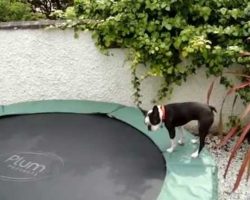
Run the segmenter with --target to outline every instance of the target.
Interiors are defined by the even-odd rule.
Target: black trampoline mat
[[[120,121],[100,115],[70,114],[42,114],[24,115],[0,118],[0,200],[153,200],[158,198],[165,176],[166,171],[164,158],[159,150],[150,139],[137,130],[126,124]]]

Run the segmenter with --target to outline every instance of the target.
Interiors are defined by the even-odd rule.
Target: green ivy
[[[67,9],[65,16],[72,21],[68,21],[67,27],[72,27],[76,30],[91,30],[97,46],[103,50],[114,47],[126,48],[130,50],[130,60],[133,62],[131,67],[133,78],[132,82],[135,89],[135,99],[137,104],[141,104],[140,97],[140,85],[142,80],[146,77],[153,76],[162,77],[164,82],[159,90],[157,99],[160,100],[171,94],[174,84],[181,85],[189,75],[194,74],[198,68],[205,67],[207,75],[221,76],[224,69],[230,67],[231,64],[236,63],[244,65],[246,71],[250,70],[250,61],[249,57],[241,57],[239,56],[242,51],[250,51],[250,46],[248,42],[250,34],[250,0],[157,0],[75,0],[74,7]],[[143,78],[137,76],[136,70],[139,63],[143,63],[147,69],[147,72]],[[241,97],[246,98],[249,102],[249,89],[242,92]],[[186,60],[190,62],[182,62]]]

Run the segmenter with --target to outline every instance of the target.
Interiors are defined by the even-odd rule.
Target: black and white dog
[[[189,122],[193,120],[198,120],[198,126],[200,142],[199,148],[193,153],[192,153],[191,157],[194,158],[198,157],[205,144],[205,139],[214,120],[214,115],[213,111],[216,112],[216,109],[212,106],[196,102],[186,102],[182,103],[173,103],[165,105],[156,105],[150,110],[146,113],[145,118],[145,122],[148,127],[148,130],[152,131],[156,131],[163,123],[168,130],[170,135],[171,143],[171,147],[166,150],[170,153],[173,152],[176,146],[176,137],[175,128],[179,128],[180,134],[180,138],[178,142],[180,144],[184,144],[183,139],[183,130],[182,126]],[[199,141],[193,138],[192,143],[196,143]]]

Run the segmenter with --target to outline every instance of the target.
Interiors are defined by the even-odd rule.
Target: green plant
[[[184,0],[139,0],[135,1],[131,0],[75,0],[74,7],[64,17],[72,20],[67,23],[67,27],[72,27],[77,31],[87,29],[93,31],[93,37],[96,41],[96,45],[102,50],[115,47],[126,48],[130,50],[130,59],[132,63],[133,85],[135,89],[135,100],[137,104],[141,104],[140,85],[144,78],[151,76],[161,77],[164,81],[158,93],[157,100],[161,100],[165,97],[170,95],[173,89],[173,84],[181,85],[189,75],[194,74],[199,67],[205,67],[208,75],[220,76],[225,68],[227,68],[234,63],[243,64],[246,70],[249,70],[249,57],[238,57],[243,52],[248,52],[250,48],[248,44],[244,42],[250,36],[250,2],[247,0]],[[143,63],[147,69],[146,74],[141,77],[137,75],[137,65]]]
[[[27,3],[20,0],[0,0],[0,21],[3,22],[9,21],[26,20],[33,20],[38,19],[43,17],[41,14],[32,12],[30,4]]]
[[[229,89],[225,95],[223,99],[222,104],[220,110],[220,117],[218,126],[219,134],[223,136],[223,119],[222,121],[223,106],[226,101],[227,97],[235,93],[235,98],[232,106],[232,110],[231,115],[229,118],[229,122],[227,125],[229,126],[229,130],[225,136],[221,140],[218,146],[220,148],[227,144],[229,140],[237,136],[239,136],[235,144],[231,150],[230,156],[224,173],[224,178],[226,178],[229,168],[232,163],[233,159],[242,145],[244,140],[249,137],[250,131],[250,123],[249,119],[245,120],[248,115],[250,111],[250,106],[249,102],[245,101],[246,108],[244,112],[239,117],[233,113],[233,108],[236,102],[238,96],[241,91],[245,89],[249,89],[250,85],[250,75],[233,73],[234,74],[243,78],[243,82],[236,84],[230,84]],[[232,191],[233,193],[237,189],[245,171],[247,172],[247,181],[250,176],[250,146],[243,159],[242,164]],[[209,103],[210,96],[212,92],[214,85],[214,80],[210,86],[207,95],[207,103]]]

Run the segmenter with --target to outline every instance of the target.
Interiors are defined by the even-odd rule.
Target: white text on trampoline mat
[[[8,163],[8,167],[12,169],[13,170],[21,172],[27,174],[31,175],[36,176],[40,173],[42,173],[46,168],[46,166],[45,165],[30,161],[23,159],[25,158],[18,155],[12,155],[3,162]]]

